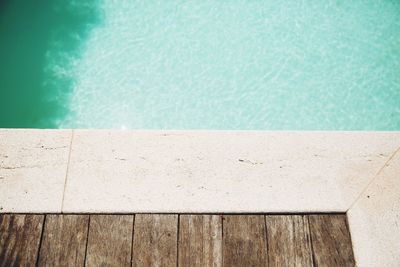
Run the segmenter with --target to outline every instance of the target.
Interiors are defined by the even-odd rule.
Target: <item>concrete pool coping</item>
[[[400,132],[329,132],[249,131],[111,130],[59,130],[1,129],[0,134],[0,213],[219,213],[297,213],[320,212],[347,212],[356,260],[360,266],[387,266],[400,260]]]

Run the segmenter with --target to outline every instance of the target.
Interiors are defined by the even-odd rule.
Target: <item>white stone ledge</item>
[[[338,212],[346,212],[400,145],[400,132],[275,132],[253,131],[171,131],[123,130],[73,130],[43,130],[23,130],[1,129],[0,134],[0,212],[114,212],[120,213],[139,212]]]

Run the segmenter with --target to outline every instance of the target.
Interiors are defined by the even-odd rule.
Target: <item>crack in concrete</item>
[[[17,169],[32,168],[37,168],[42,166],[37,165],[33,165],[29,166],[29,165],[24,166],[26,165],[23,165],[19,166],[0,166],[0,169],[4,169],[9,170]]]
[[[247,159],[238,159],[239,162],[248,163],[254,165],[259,165],[264,163],[261,162],[254,162]]]
[[[39,148],[47,150],[53,150],[67,148],[67,146],[55,147],[46,147],[43,145],[39,147],[37,147],[35,148]]]

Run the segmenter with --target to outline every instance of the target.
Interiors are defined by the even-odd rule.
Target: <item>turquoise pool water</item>
[[[199,129],[315,130],[400,130],[400,1],[378,0],[332,1],[254,1],[250,0],[210,1],[131,1],[103,0],[77,1],[45,0],[41,1],[3,0],[0,4],[0,127],[67,128]]]

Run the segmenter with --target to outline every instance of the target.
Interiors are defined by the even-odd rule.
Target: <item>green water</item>
[[[241,0],[219,1],[135,1],[97,0],[81,1],[43,0],[1,0],[0,5],[0,127],[59,128],[197,129],[315,130],[400,130],[400,2],[394,0],[314,1],[247,1]]]
[[[62,72],[68,69],[70,55],[78,56],[91,28],[100,23],[99,1],[95,0],[79,3],[79,1],[49,0],[1,0],[0,5],[0,127],[56,128],[60,120],[65,117],[68,111],[67,102],[73,81],[72,77],[63,76]],[[55,70],[57,65],[63,70],[59,74]]]

